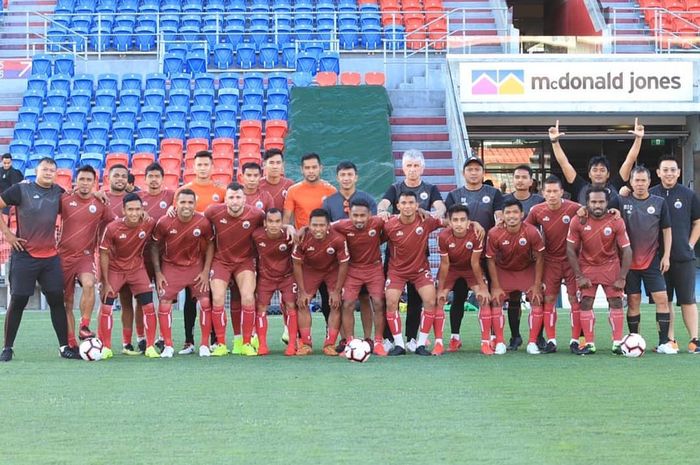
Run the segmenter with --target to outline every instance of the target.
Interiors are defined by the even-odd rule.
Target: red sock
[[[80,323],[80,327],[84,327],[82,326],[89,327],[90,325],[90,318],[81,318]]]
[[[490,340],[491,330],[492,325],[491,316],[491,311],[490,307],[486,306],[481,306],[479,310],[478,317],[480,326],[481,334],[481,340],[486,342]]]
[[[338,329],[328,328],[328,331],[326,339],[324,342],[324,346],[331,345],[335,345],[335,343],[337,339],[339,331]],[[347,340],[350,341],[350,339]]]
[[[398,310],[393,311],[388,311],[386,316],[388,325],[392,335],[401,335],[402,331],[401,318]]]
[[[587,343],[594,343],[595,339],[594,327],[595,323],[595,316],[592,310],[580,310],[580,323]],[[578,339],[578,336],[575,338]]]
[[[238,336],[241,335],[242,308],[241,308],[240,304],[234,303],[232,301],[231,306],[231,310],[230,310],[232,326],[233,328],[234,336]]]
[[[609,315],[609,320],[612,330],[612,337],[613,341],[620,341],[623,339],[624,329],[624,313],[622,308],[610,308]]]
[[[421,314],[420,329],[420,333],[429,333],[434,326],[435,316],[435,310],[429,311],[426,309],[424,309]]]
[[[441,307],[436,309],[434,323],[434,334],[436,339],[443,339],[444,328],[445,314],[444,309]]]
[[[208,346],[210,335],[213,327],[212,320],[212,310],[211,305],[209,299],[201,299],[200,302],[200,331],[201,329],[200,345]]]
[[[532,305],[528,320],[529,326],[529,338],[528,343],[536,343],[537,339],[542,328],[543,320],[543,307],[538,305]]]
[[[68,336],[68,346],[71,347],[77,347],[78,345],[76,338],[74,333],[69,333]]]
[[[111,348],[111,337],[113,321],[112,318],[112,305],[101,304],[100,309],[98,320],[98,338],[103,342],[104,347]]]
[[[286,319],[285,319],[288,330],[289,336],[289,340],[288,344],[292,347],[296,347],[298,327],[297,311],[286,311]]]
[[[255,306],[242,306],[242,321],[243,343],[248,344],[250,343],[254,327],[255,327]]]
[[[216,335],[217,343],[220,344],[226,345],[226,314],[223,306],[212,306],[212,325],[214,329]],[[203,340],[203,342],[208,340],[209,334]]]
[[[125,328],[125,326],[122,330],[122,334],[123,344],[131,344],[132,339],[133,335],[133,329],[131,328]]]
[[[491,325],[495,336],[495,340],[496,344],[504,342],[504,323],[503,310],[501,306],[491,306]]]
[[[287,326],[288,316],[288,311],[284,302],[280,302],[281,309],[283,320],[283,321]]]
[[[146,347],[154,346],[156,334],[157,328],[157,317],[153,302],[142,306],[144,327],[146,335]]]
[[[578,340],[580,336],[582,328],[581,327],[581,314],[580,305],[575,296],[569,296],[569,300],[571,307],[570,313],[572,333],[572,339]]]
[[[257,314],[256,321],[256,330],[259,340],[259,344],[262,348],[267,346],[266,335],[267,337],[268,322],[267,313],[262,314]]]
[[[163,337],[165,346],[171,347],[173,346],[172,337],[172,303],[160,303],[158,310],[158,319],[161,335]]]
[[[301,342],[306,345],[312,346],[311,332],[311,328],[300,328],[299,331],[301,338]],[[291,338],[291,333],[290,336]]]
[[[546,335],[548,340],[556,338],[556,330],[557,314],[554,303],[544,303],[544,327]]]

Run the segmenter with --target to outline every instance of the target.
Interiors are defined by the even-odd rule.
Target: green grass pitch
[[[676,333],[684,353],[673,357],[649,353],[637,360],[610,355],[607,314],[597,313],[597,355],[577,357],[568,353],[568,313],[559,313],[560,354],[529,356],[523,350],[497,358],[478,355],[477,322],[475,313],[467,314],[461,330],[466,347],[457,354],[426,358],[410,355],[393,359],[373,357],[364,365],[318,354],[307,358],[285,358],[281,353],[281,317],[270,317],[271,356],[264,357],[233,357],[202,359],[196,356],[179,356],[167,361],[117,355],[110,361],[91,363],[59,359],[48,313],[26,312],[15,347],[15,361],[0,365],[0,416],[4,425],[0,442],[0,464],[295,464],[368,463],[377,464],[442,463],[469,464],[695,464],[698,456],[696,425],[700,408],[697,378],[700,358],[685,353],[686,333],[678,314]],[[644,307],[642,329],[650,349],[656,343],[653,309]],[[182,342],[181,313],[176,311],[174,329],[176,346]],[[322,341],[323,323],[319,315],[314,317],[314,341]],[[120,325],[117,313],[114,341],[119,341]]]

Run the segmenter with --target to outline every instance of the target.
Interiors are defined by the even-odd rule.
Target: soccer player
[[[481,307],[488,307],[490,299],[488,289],[482,274],[478,280],[473,270],[472,259],[474,251],[481,252],[483,248],[483,234],[478,234],[477,229],[478,223],[470,220],[468,207],[461,204],[454,204],[448,208],[448,223],[449,227],[440,232],[438,236],[438,248],[441,259],[438,274],[438,281],[437,304],[440,309],[447,301],[449,292],[454,289],[457,280],[462,279],[466,285],[470,287],[475,294]],[[478,260],[475,266],[480,267]],[[432,354],[436,354],[435,348]]]
[[[348,272],[343,288],[342,326],[344,335],[347,341],[353,340],[354,336],[355,320],[354,315],[356,302],[361,299],[362,289],[366,290],[367,301],[371,299],[372,306],[368,306],[368,310],[374,309],[374,336],[373,353],[382,356],[387,355],[382,343],[385,319],[384,306],[384,275],[380,247],[382,241],[384,221],[376,216],[371,216],[372,211],[369,202],[362,198],[356,198],[350,201],[350,219],[343,219],[333,224],[332,229],[345,237],[348,247],[350,258]],[[369,339],[369,332],[372,326],[370,319],[369,329],[365,328],[363,315],[363,326],[365,339]]]
[[[267,343],[267,309],[275,292],[280,291],[282,299],[281,303],[285,308],[284,317],[286,326],[289,330],[289,339],[284,354],[289,357],[296,354],[297,344],[298,318],[296,303],[296,295],[297,285],[294,280],[291,257],[292,249],[292,243],[284,230],[282,223],[282,212],[278,209],[273,207],[268,209],[265,216],[264,227],[256,229],[253,234],[253,239],[259,259],[256,290],[257,302],[256,330],[259,340],[258,355],[266,355],[270,352]],[[307,306],[303,315],[305,327],[310,327],[310,314]]]
[[[543,239],[535,227],[522,221],[524,214],[522,205],[517,199],[511,199],[503,203],[503,213],[504,227],[496,227],[491,229],[488,234],[485,255],[487,259],[489,274],[491,281],[491,306],[489,315],[485,307],[480,309],[479,316],[482,331],[481,352],[487,355],[504,355],[507,349],[503,337],[504,321],[502,307],[504,299],[512,292],[525,292],[532,306],[529,321],[530,334],[527,349],[528,354],[540,354],[536,341],[542,325],[543,317],[542,294],[542,282],[544,262],[543,253],[545,249]],[[489,338],[492,329],[495,336],[495,348],[491,349]],[[476,260],[480,258],[481,253],[475,250]]]
[[[162,216],[157,222],[152,237],[153,241],[149,250],[159,297],[158,320],[161,333],[164,339],[164,347],[159,355],[163,358],[171,358],[174,354],[171,325],[172,321],[172,306],[179,292],[185,288],[190,288],[191,294],[200,304],[200,321],[201,335],[199,353],[201,357],[211,356],[208,342],[212,329],[211,301],[209,291],[209,278],[214,252],[213,232],[210,222],[200,213],[195,213],[196,195],[191,189],[179,189],[176,199],[176,217]]]
[[[122,164],[116,164],[111,166],[108,175],[109,188],[106,192],[111,219],[115,220],[123,216],[123,198],[126,193],[127,180],[129,173],[128,168]]]
[[[630,182],[632,189],[632,194],[628,196],[620,196],[622,215],[629,237],[633,258],[626,280],[625,292],[628,298],[627,322],[630,333],[639,333],[641,297],[641,284],[643,279],[646,291],[650,293],[656,306],[656,318],[659,335],[658,353],[675,354],[679,351],[669,340],[670,312],[663,273],[669,270],[672,238],[670,215],[668,207],[663,198],[649,194],[651,178],[649,170],[641,165],[632,168]],[[659,257],[660,246],[659,236],[663,236],[663,255]]]
[[[143,258],[143,251],[155,226],[155,221],[150,218],[144,219],[143,203],[137,193],[128,193],[123,198],[124,217],[109,223],[103,235],[100,245],[100,265],[102,284],[101,292],[103,301],[100,309],[98,335],[104,345],[103,358],[107,359],[113,356],[111,345],[113,303],[122,288],[128,286],[131,292],[142,305],[147,344],[145,355],[150,358],[160,357],[153,346],[155,342],[157,318],[153,301],[151,284],[146,271]]]
[[[9,152],[2,155],[2,165],[0,168],[0,194],[11,187],[11,186],[20,182],[24,179],[23,173],[12,166],[12,156]],[[4,215],[9,215],[10,211],[9,207],[5,207],[2,211]]]
[[[595,296],[598,286],[602,286],[609,304],[609,321],[612,328],[613,352],[617,351],[623,338],[624,322],[622,299],[626,278],[632,259],[632,253],[624,222],[607,211],[608,203],[606,189],[601,186],[593,186],[586,192],[586,207],[589,215],[585,222],[579,220],[571,222],[567,239],[567,257],[576,277],[576,281],[580,296],[580,316],[581,324],[586,341],[586,345],[575,352],[580,355],[592,354],[596,351],[594,334],[595,316],[592,309]]]
[[[442,337],[444,321],[444,310],[436,304],[436,292],[426,251],[429,234],[442,226],[442,220],[429,215],[422,216],[418,214],[419,204],[416,192],[409,190],[400,193],[398,199],[399,215],[391,218],[385,223],[384,233],[387,238],[391,259],[389,263],[385,288],[387,322],[393,338],[394,346],[387,354],[391,356],[406,355],[406,349],[401,329],[401,323],[398,306],[400,297],[407,283],[413,283],[422,301],[423,309],[415,354],[420,355],[432,355],[425,347],[430,329],[433,328],[435,339],[434,351],[437,355],[444,351]]]
[[[93,167],[86,165],[78,168],[75,189],[72,194],[64,194],[61,199],[61,233],[57,251],[61,259],[64,283],[64,299],[67,315],[69,344],[76,348],[75,329],[75,322],[73,314],[74,293],[76,279],[83,289],[79,305],[80,311],[79,337],[81,341],[96,335],[89,328],[95,301],[95,289],[96,277],[95,254],[100,229],[111,220],[109,209],[99,200],[93,194],[97,174]]]
[[[273,206],[273,199],[267,191],[264,191],[259,188],[262,174],[262,169],[260,165],[254,162],[248,162],[243,165],[240,171],[241,173],[241,179],[246,197],[247,205],[253,206],[261,210],[266,211]]]
[[[378,214],[386,221],[389,217],[389,208],[393,208],[391,213],[396,214],[400,212],[398,205],[400,194],[404,192],[414,192],[420,209],[425,216],[432,209],[434,209],[434,217],[443,218],[446,210],[445,204],[437,187],[422,180],[422,176],[425,166],[425,161],[422,152],[415,150],[407,150],[402,157],[402,168],[405,176],[404,180],[391,185],[385,193],[377,208]],[[407,288],[407,307],[406,328],[407,348],[413,352],[417,346],[416,339],[420,324],[421,306],[422,298],[417,292],[414,284],[409,284]],[[384,332],[386,338],[393,337],[388,329]],[[391,256],[387,255],[386,262],[390,262]],[[429,253],[426,245],[425,253],[428,257]],[[388,350],[390,344],[386,344]],[[388,312],[391,307],[387,306]]]
[[[463,169],[463,176],[466,184],[450,192],[445,200],[445,204],[447,208],[457,204],[467,206],[469,210],[469,219],[479,224],[486,231],[490,230],[497,223],[502,221],[503,194],[491,184],[490,186],[484,182],[484,168],[483,161],[477,157],[471,157],[464,162]],[[462,346],[460,333],[461,323],[464,313],[464,306],[468,291],[467,283],[459,277],[454,285],[453,298],[450,310],[450,316],[451,336],[448,351],[453,352],[459,350]],[[520,302],[518,302],[518,310],[520,307]]]
[[[55,235],[56,221],[59,214],[63,189],[54,183],[56,172],[56,162],[51,158],[46,157],[40,160],[36,169],[36,181],[32,182],[15,184],[0,194],[0,209],[15,205],[17,214],[17,234],[12,233],[4,221],[0,221],[0,229],[12,250],[9,275],[11,295],[5,319],[4,345],[0,357],[1,362],[10,362],[13,357],[13,346],[19,327],[24,309],[34,292],[36,281],[40,285],[50,309],[51,321],[59,343],[59,353],[61,357],[71,359],[80,359],[78,351],[68,346],[66,310],[64,306],[63,280],[60,260],[57,253]]]
[[[304,318],[299,320],[299,330],[301,337],[301,344],[296,355],[307,355],[311,353],[312,343],[310,332],[310,318],[306,321],[306,314],[310,302],[322,283],[326,284],[329,294],[330,313],[327,323],[327,336],[324,342],[323,351],[326,355],[337,355],[335,344],[340,327],[341,292],[347,275],[349,258],[347,243],[342,235],[330,229],[330,218],[327,211],[319,208],[311,211],[309,220],[308,231],[300,242],[295,245],[292,255],[294,276],[298,286],[298,293],[297,298],[300,311],[300,317],[304,313]]]
[[[264,178],[260,180],[259,190],[268,192],[273,200],[273,206],[281,211],[284,209],[284,203],[288,190],[294,183],[294,181],[284,176],[284,156],[281,150],[275,148],[264,151],[262,159],[264,166]]]
[[[544,290],[544,300],[543,325],[547,340],[545,347],[541,350],[545,353],[553,353],[557,350],[556,331],[557,315],[555,305],[560,291],[562,279],[566,283],[568,298],[571,308],[570,312],[572,333],[570,347],[573,354],[579,349],[579,336],[581,332],[580,308],[577,296],[576,278],[567,260],[566,251],[566,239],[571,221],[577,218],[577,212],[580,207],[577,203],[563,199],[564,191],[559,177],[552,175],[545,179],[543,186],[544,203],[533,206],[525,222],[540,229],[544,237],[545,248],[544,253],[544,272],[543,276]]]
[[[667,204],[671,219],[672,227],[672,241],[669,270],[665,274],[666,286],[670,310],[672,308],[674,291],[677,303],[681,308],[682,316],[690,338],[687,350],[691,353],[700,353],[700,342],[698,342],[698,312],[696,303],[695,288],[696,269],[695,264],[695,246],[700,236],[700,199],[695,192],[678,182],[681,174],[677,160],[671,154],[660,157],[659,165],[656,172],[660,179],[661,184],[651,188],[649,193],[662,197]],[[669,332],[669,336],[673,344],[673,318],[674,312],[670,312],[671,316],[671,326]]]

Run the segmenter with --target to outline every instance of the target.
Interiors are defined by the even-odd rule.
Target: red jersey
[[[106,205],[91,195],[86,199],[81,198],[76,192],[72,194],[64,194],[61,199],[61,212],[62,224],[61,235],[58,246],[59,255],[65,256],[94,255],[100,230],[103,225],[112,220],[109,210]]]
[[[341,220],[332,225],[332,229],[342,235],[346,239],[350,257],[350,265],[354,267],[360,267],[373,265],[381,262],[381,256],[380,247],[382,240],[382,234],[384,227],[384,221],[380,218],[375,216],[370,218],[368,222],[363,229],[357,229],[349,219]]]
[[[108,208],[110,216],[110,220],[115,220],[124,216],[123,205],[123,198],[127,193],[124,191],[120,193],[113,193],[107,190],[106,195],[109,201]]]
[[[244,262],[255,257],[252,234],[255,230],[263,225],[265,215],[263,211],[246,205],[241,215],[237,217],[231,215],[224,204],[209,205],[204,215],[209,219],[214,229],[216,242],[216,259],[223,263],[232,265]]]
[[[273,200],[271,196],[268,192],[258,189],[255,193],[251,194],[246,194],[246,205],[259,209],[266,212],[269,208],[273,207]]]
[[[161,261],[180,267],[202,267],[204,259],[203,249],[202,245],[213,240],[214,236],[210,221],[199,213],[195,213],[192,219],[188,222],[183,222],[177,217],[164,216],[159,219],[152,234],[152,239],[160,244]]]
[[[143,257],[143,251],[148,240],[151,236],[156,223],[153,219],[144,220],[135,226],[131,227],[126,224],[123,217],[108,224],[103,235],[100,245],[100,249],[109,251],[110,255],[109,269],[113,271],[129,273],[144,266]]]
[[[438,236],[438,247],[440,256],[447,256],[449,259],[449,269],[457,271],[466,271],[471,270],[471,257],[474,252],[481,252],[483,249],[483,237],[480,241],[477,237],[473,224],[470,224],[464,237],[457,237],[451,228],[447,228],[440,232]]]
[[[294,184],[294,181],[285,177],[281,177],[279,182],[276,184],[270,184],[266,178],[260,179],[259,190],[264,191],[268,193],[272,199],[272,206],[283,212],[285,198],[286,198],[288,189]]]
[[[571,223],[567,239],[569,243],[573,244],[578,253],[579,259],[581,265],[597,266],[619,261],[619,255],[618,250],[630,245],[624,222],[621,218],[616,220],[612,214],[608,213],[599,219],[592,216],[588,217],[585,224],[575,221]]]
[[[524,222],[540,228],[543,234],[545,243],[545,250],[544,255],[546,260],[566,260],[566,238],[568,233],[571,220],[577,218],[576,213],[580,206],[579,204],[568,200],[562,200],[562,204],[560,208],[556,210],[551,210],[544,202],[533,206]]]
[[[498,268],[511,271],[522,271],[535,263],[534,252],[542,252],[545,248],[543,239],[538,230],[530,224],[522,223],[518,231],[514,233],[509,232],[505,227],[495,227],[489,230],[488,234],[485,254],[487,258],[495,259],[495,263]]]
[[[349,254],[345,238],[340,234],[332,230],[322,241],[317,239],[309,232],[306,233],[301,243],[295,246],[292,255],[294,259],[302,261],[304,266],[322,272],[327,272],[337,267],[339,263],[349,261]]]
[[[163,188],[159,194],[153,195],[149,194],[148,191],[140,191],[137,193],[142,200],[144,209],[150,217],[157,221],[166,214],[169,207],[173,205],[174,195],[173,191]]]
[[[389,267],[400,272],[416,272],[421,269],[429,268],[428,258],[426,252],[429,234],[442,226],[442,221],[431,216],[422,219],[417,215],[411,224],[402,223],[399,216],[392,217],[384,224],[384,233],[388,241],[390,253]]]
[[[269,238],[264,228],[258,228],[253,233],[253,238],[259,259],[258,266],[259,277],[265,280],[274,281],[280,280],[292,274],[292,265],[291,256],[293,247],[291,241],[287,240],[284,230],[279,238]]]

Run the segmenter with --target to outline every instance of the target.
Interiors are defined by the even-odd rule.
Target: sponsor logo
[[[170,234],[174,235],[178,233],[177,229],[172,229],[169,231],[169,235]]]
[[[92,214],[96,213],[97,211],[97,207],[95,205],[91,205],[88,207],[88,211]]]
[[[502,245],[506,245],[504,246],[510,245],[510,241],[508,240],[504,240],[502,243]]]
[[[282,190],[281,194],[285,199],[287,196],[288,191],[285,188],[284,190]]]
[[[123,233],[119,235],[118,239],[126,239],[127,237],[127,235]]]
[[[313,252],[315,251],[315,247],[313,246],[309,246],[307,249],[308,252]]]
[[[37,194],[34,194],[33,198],[35,199],[39,199],[41,197]]]
[[[404,235],[403,231],[397,231],[396,236],[399,237],[403,237]]]
[[[649,206],[647,209],[647,213],[651,215],[655,214],[656,209],[652,206]]]
[[[612,228],[608,227],[605,227],[603,231],[604,235],[606,236],[610,236],[612,233]]]
[[[69,206],[76,207],[77,207],[77,202],[73,201],[72,200],[69,204]]]
[[[586,225],[584,228],[584,231],[591,231],[592,227],[591,229],[590,225]]]
[[[227,220],[224,218],[223,218],[218,221],[222,224],[227,224]]]
[[[260,242],[259,241],[258,246],[262,248],[266,247],[266,243],[264,242]]]
[[[551,219],[547,216],[544,216],[542,219],[543,222],[549,222],[550,220]]]
[[[355,237],[355,233],[350,232],[346,235],[349,237]]]
[[[450,243],[448,247],[451,248],[455,248],[456,246],[456,244],[454,243]]]
[[[510,70],[472,70],[472,95],[516,95],[525,93],[524,78],[524,71],[521,69],[514,69]]]
[[[197,237],[201,236],[201,230],[198,228],[197,228],[193,230],[193,234],[196,238]]]
[[[522,237],[518,240],[519,245],[523,246],[527,245],[527,241],[526,238]]]
[[[467,203],[466,198],[467,197],[462,197],[461,196],[460,203],[465,204]]]

